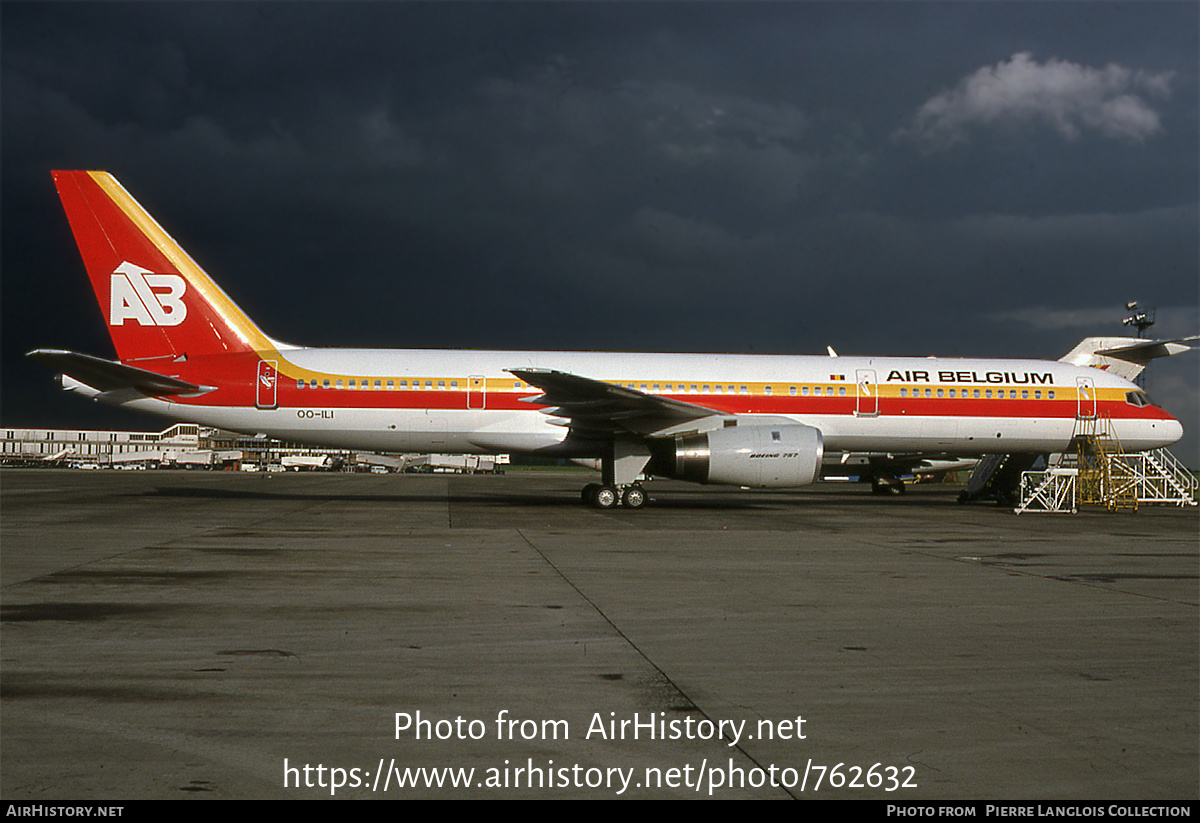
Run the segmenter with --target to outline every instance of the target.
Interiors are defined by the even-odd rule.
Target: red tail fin
[[[170,236],[109,173],[95,171],[56,171],[52,174],[119,358],[123,361],[270,350],[276,347]]]

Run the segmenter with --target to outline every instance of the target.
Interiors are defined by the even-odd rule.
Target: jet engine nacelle
[[[791,487],[811,484],[819,478],[823,451],[823,439],[819,429],[801,424],[736,426],[703,433],[678,437],[662,445],[648,469],[651,473],[691,482],[759,487]]]

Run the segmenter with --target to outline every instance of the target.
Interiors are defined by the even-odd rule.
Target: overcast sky
[[[0,2],[2,206],[2,422],[8,425],[160,427],[159,420],[98,407],[54,389],[51,375],[22,357],[36,346],[113,354],[49,175],[52,167],[111,170],[271,336],[304,345],[824,353],[1058,358],[1086,335],[1122,335],[1125,300],[1156,306],[1159,338],[1200,332],[1198,4],[1192,2],[648,3],[38,3]],[[1200,466],[1199,355],[1151,365],[1147,389],[1190,429],[1180,456]]]

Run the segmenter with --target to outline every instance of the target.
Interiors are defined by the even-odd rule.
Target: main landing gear
[[[644,442],[636,438],[620,436],[614,438],[611,453],[601,458],[601,483],[588,484],[581,492],[581,498],[584,503],[600,509],[611,509],[619,505],[631,509],[642,509],[649,500],[645,490],[637,480],[650,460],[650,453]]]
[[[638,483],[622,486],[607,484],[592,483],[585,486],[581,492],[581,499],[584,503],[600,509],[607,509],[614,508],[619,505],[625,508],[634,509],[639,509],[645,506],[648,501],[648,497],[643,487]]]

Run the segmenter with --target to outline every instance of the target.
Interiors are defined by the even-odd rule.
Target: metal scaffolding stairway
[[[1181,462],[1165,449],[1124,455],[1121,459],[1133,476],[1139,503],[1173,504],[1180,506],[1196,506],[1200,480],[1183,466]]]
[[[1077,489],[1079,505],[1103,505],[1110,511],[1125,510],[1136,511],[1138,507],[1135,482],[1127,464],[1122,460],[1124,453],[1112,427],[1111,417],[1105,416],[1077,417],[1072,442],[1079,474]]]
[[[1069,449],[1056,466],[1043,471],[1027,471],[1022,475],[1016,512],[1076,512],[1081,505],[1102,505],[1109,511],[1136,511],[1142,503],[1195,505],[1200,481],[1165,449],[1136,453],[1124,453],[1108,416],[1079,416]]]
[[[1023,473],[1019,493],[1019,505],[1014,509],[1014,513],[1033,512],[1076,512],[1078,506],[1077,491],[1078,469],[1057,467],[1041,471],[1027,471]]]

